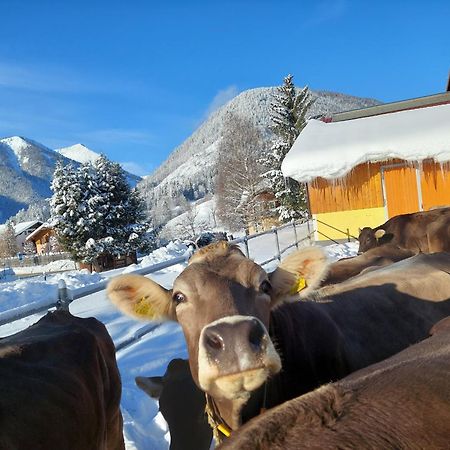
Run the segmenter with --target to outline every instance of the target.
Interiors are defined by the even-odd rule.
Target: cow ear
[[[378,240],[383,237],[386,233],[387,232],[383,229],[377,229],[379,230],[375,231],[374,235],[377,240]]]
[[[160,397],[164,386],[163,381],[163,377],[136,377],[135,380],[136,385],[153,399],[158,400]]]
[[[113,278],[108,285],[107,290],[107,295],[113,304],[114,304],[124,313],[135,318],[143,320],[176,320],[175,307],[171,298],[171,291],[164,288],[152,280],[141,275],[133,275],[123,275]]]
[[[273,297],[272,301],[274,304],[291,298],[300,296],[303,297],[318,287],[327,274],[329,263],[328,257],[322,247],[306,247],[295,252],[283,259],[277,269],[269,275],[273,293]]]

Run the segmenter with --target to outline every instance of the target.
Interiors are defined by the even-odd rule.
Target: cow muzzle
[[[275,349],[268,333],[261,321],[254,317],[244,316],[230,316],[215,321],[205,327],[201,333],[199,343],[199,384],[202,389],[214,396],[231,399],[248,397],[251,391],[255,390],[266,381],[267,377],[278,372],[281,368],[281,360]]]

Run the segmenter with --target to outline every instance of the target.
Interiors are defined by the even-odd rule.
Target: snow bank
[[[420,161],[431,157],[438,162],[450,161],[450,104],[436,106],[338,122],[325,123],[318,120],[310,120],[283,161],[282,170],[284,175],[305,183],[317,177],[332,179],[343,177],[354,167],[360,163],[380,161],[397,158],[409,161]]]

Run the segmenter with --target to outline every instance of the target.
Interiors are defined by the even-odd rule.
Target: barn
[[[450,91],[439,94],[340,113],[318,119],[311,119],[297,139],[282,163],[283,174],[307,185],[310,211],[317,224],[317,240],[344,239],[346,232],[357,237],[359,228],[378,225],[395,215],[419,211],[450,204]]]

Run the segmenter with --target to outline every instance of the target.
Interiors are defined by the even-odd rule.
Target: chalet
[[[15,235],[18,248],[19,252],[23,252],[24,247],[28,237],[31,234],[38,228],[42,225],[42,221],[35,220],[34,221],[30,221],[17,223],[14,227]]]
[[[48,222],[42,224],[26,237],[26,241],[33,242],[36,248],[36,254],[43,254],[51,252],[56,252],[60,250],[55,231],[52,224]]]
[[[310,211],[317,224],[317,239],[342,239],[347,231],[354,236],[358,236],[358,229],[367,226],[377,226],[393,216],[400,214],[419,211],[450,204],[450,92],[335,114],[321,119],[311,119],[297,139],[282,163],[282,170],[285,175],[307,184]]]

